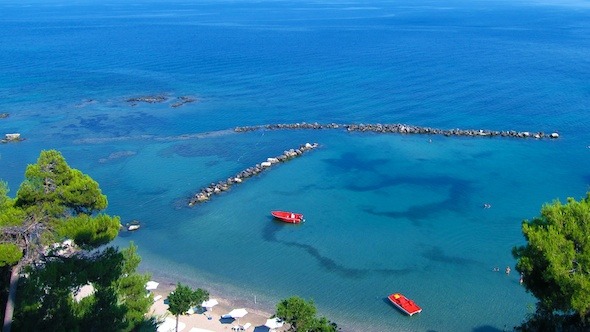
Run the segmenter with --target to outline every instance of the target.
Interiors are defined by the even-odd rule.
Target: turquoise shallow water
[[[1,133],[19,132],[28,139],[21,143],[0,145],[0,176],[15,191],[22,180],[26,165],[34,162],[42,149],[60,149],[70,164],[97,179],[110,202],[108,212],[120,216],[124,222],[139,218],[144,224],[139,232],[121,235],[115,242],[122,247],[134,240],[143,256],[142,268],[160,277],[206,287],[245,305],[271,311],[278,300],[295,294],[314,300],[322,314],[339,323],[345,331],[494,331],[508,329],[522,321],[535,302],[518,283],[518,275],[492,272],[493,267],[514,266],[510,248],[523,243],[520,222],[537,215],[543,202],[584,195],[590,184],[590,135],[588,130],[588,8],[575,3],[565,6],[527,2],[451,2],[443,7],[433,2],[408,3],[262,2],[137,2],[105,5],[88,1],[60,7],[50,2],[25,4],[7,1],[0,2],[0,112],[10,112],[10,118],[0,120]],[[301,122],[404,123],[448,129],[453,128],[560,132],[559,140],[528,140],[370,134],[328,130],[232,132],[234,126]],[[275,167],[204,204],[187,209],[186,200],[200,188],[308,141],[321,146],[300,158]],[[396,311],[384,298],[397,290],[409,295],[425,309],[422,314],[409,318]],[[304,212],[307,222],[300,226],[274,222],[268,212],[276,208]],[[148,94],[166,94],[170,102],[131,106],[125,99]],[[200,101],[171,109],[175,98],[188,94]]]

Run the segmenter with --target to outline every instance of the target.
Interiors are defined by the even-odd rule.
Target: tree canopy
[[[72,238],[79,249],[92,249],[109,242],[117,236],[120,225],[119,217],[112,217],[98,212],[107,208],[107,198],[102,193],[96,181],[80,171],[69,166],[59,151],[52,150],[41,152],[36,164],[28,165],[25,174],[25,179],[17,192],[15,199],[8,197],[8,185],[0,181],[0,267],[11,267],[9,295],[6,307],[4,330],[10,330],[16,289],[21,269],[26,266],[45,268],[48,260],[59,256],[70,255],[73,251],[65,251],[53,245]]]
[[[25,214],[21,210],[14,207],[14,200],[8,196],[9,189],[7,183],[0,181],[0,228],[19,225]],[[13,266],[21,260],[23,256],[23,252],[18,245],[6,239],[3,234],[0,238],[0,267],[9,266]]]
[[[80,247],[90,249],[108,243],[117,236],[120,226],[120,218],[97,213],[107,208],[107,198],[102,193],[96,181],[76,169],[70,168],[61,154],[54,150],[41,152],[36,164],[28,165],[25,174],[25,178],[18,191],[15,199],[8,198],[8,185],[0,181],[0,227],[2,231],[0,238],[0,262],[6,265],[15,265],[15,254],[14,245],[19,247],[27,264],[42,258],[45,246],[71,238]]]
[[[90,215],[107,207],[107,198],[102,193],[97,182],[87,175],[76,169],[70,168],[60,152],[54,150],[42,151],[36,164],[29,165],[25,172],[25,179],[18,191],[16,205],[22,207],[39,207],[47,214],[52,214],[57,217],[61,217],[65,214],[70,213],[74,215],[85,214]]]
[[[324,317],[316,317],[317,310],[312,300],[308,301],[296,296],[293,296],[278,303],[276,307],[276,312],[275,316],[289,324],[289,331],[314,332],[328,332],[337,331],[337,325]]]
[[[517,261],[516,269],[523,274],[523,285],[539,300],[536,313],[521,327],[526,330],[541,330],[590,328],[589,320],[590,308],[590,192],[586,197],[578,201],[569,197],[566,204],[555,201],[542,207],[540,216],[529,221],[525,220],[522,224],[522,231],[527,242],[526,245],[513,248],[513,254]]]
[[[193,290],[193,289],[180,283],[178,283],[174,291],[170,293],[168,297],[169,305],[169,310],[172,314],[176,316],[176,330],[178,330],[178,323],[179,315],[183,314],[193,307],[196,306],[200,306],[201,303],[209,299],[209,293],[202,289]]]
[[[136,273],[140,259],[133,244],[121,252],[112,247],[108,247],[89,257],[77,255],[49,261],[42,269],[29,267],[24,270],[28,273],[28,278],[23,278],[20,283],[14,329],[20,331],[104,331],[106,326],[111,331],[131,331],[146,323],[144,316],[153,301],[151,296],[146,296],[145,283],[149,280],[149,276]],[[73,296],[86,285],[91,285],[93,290],[91,294],[79,300]]]

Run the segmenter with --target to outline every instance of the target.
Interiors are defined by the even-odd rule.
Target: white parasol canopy
[[[151,281],[151,280],[146,283],[145,288],[147,290],[154,290],[158,288],[159,283],[155,281]]]
[[[201,306],[205,308],[209,311],[211,311],[212,307],[213,307],[218,304],[218,301],[215,299],[210,299],[206,301],[204,301],[202,302]]]
[[[282,327],[284,323],[278,319],[276,318],[270,318],[272,319],[267,319],[265,324],[264,325],[270,329],[272,331],[273,331],[278,328]]]
[[[246,309],[242,308],[238,308],[240,309],[234,309],[227,314],[229,316],[230,316],[235,319],[236,317],[238,320],[238,326],[239,324],[239,319],[244,316],[248,313]]]
[[[176,328],[176,321],[174,318],[170,317],[166,317],[164,321],[158,326],[156,331],[159,332],[171,332],[182,331],[186,326],[186,324],[182,322],[178,322],[178,331]]]

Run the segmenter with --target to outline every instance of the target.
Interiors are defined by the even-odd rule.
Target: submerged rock
[[[163,95],[150,95],[146,96],[143,96],[130,98],[126,100],[126,101],[130,103],[135,104],[139,102],[152,103],[159,103],[163,102],[167,100],[167,97]]]

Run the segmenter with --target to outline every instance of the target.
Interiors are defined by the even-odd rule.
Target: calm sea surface
[[[134,234],[121,233],[116,245],[137,244],[143,258],[142,269],[153,272],[154,277],[178,280],[222,294],[247,306],[272,311],[278,300],[294,295],[314,300],[321,314],[340,324],[344,331],[499,331],[518,325],[534,307],[534,299],[518,284],[518,275],[491,271],[515,264],[510,248],[525,243],[520,230],[521,220],[535,217],[545,202],[583,197],[590,186],[590,19],[588,2],[514,1],[141,1],[0,1],[0,113],[11,113],[0,121],[0,134],[20,132],[25,142],[0,145],[0,176],[16,193],[27,164],[34,163],[42,149],[59,149],[70,164],[95,178],[110,201],[108,213],[121,216],[123,222],[140,219],[144,227]],[[559,140],[528,140],[347,133],[341,130],[232,132],[235,126],[318,121],[322,123],[403,123],[447,129],[452,128],[559,132]],[[188,209],[186,200],[202,187],[306,142],[318,142],[320,147],[302,157],[273,168],[202,205]],[[386,302],[387,294],[402,291],[425,309],[421,315],[406,317]],[[293,210],[306,214],[306,224],[289,226],[272,220],[269,210]],[[128,103],[128,98],[159,94],[169,97],[165,103]],[[182,95],[197,98],[198,102],[171,107]]]

